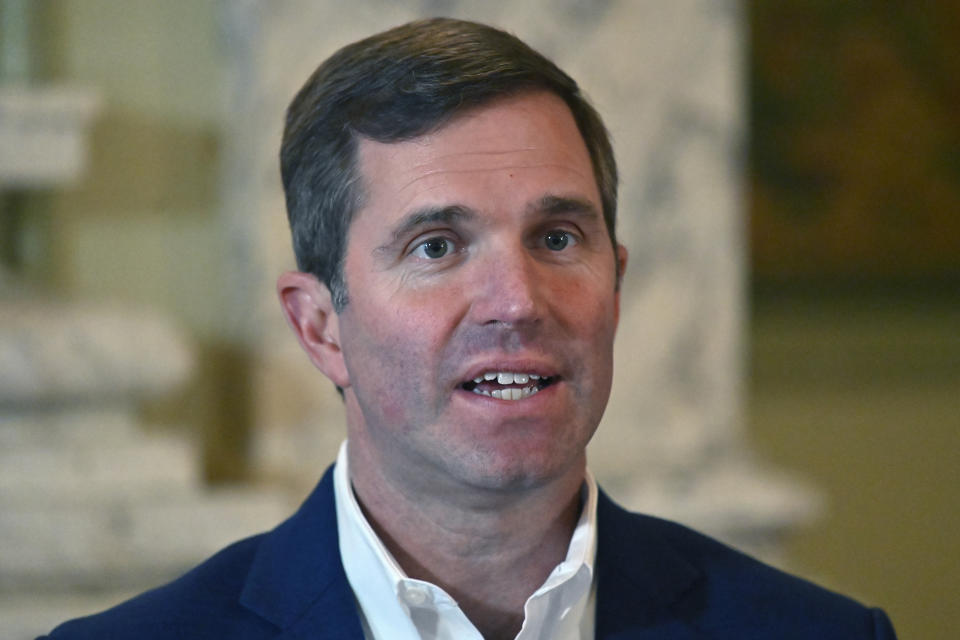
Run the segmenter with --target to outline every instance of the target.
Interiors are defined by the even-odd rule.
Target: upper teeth
[[[498,384],[504,385],[517,383],[518,384],[525,384],[531,380],[539,380],[541,375],[529,373],[503,372],[487,372],[482,375],[474,378],[473,382],[478,384],[482,382],[496,380]]]

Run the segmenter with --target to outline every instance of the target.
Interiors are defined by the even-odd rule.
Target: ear
[[[622,283],[626,268],[628,259],[628,249],[622,244],[618,244],[616,249],[617,271],[617,288],[619,289]]]
[[[615,312],[616,316],[615,321],[619,323],[620,305],[620,301],[622,282],[624,277],[628,259],[628,250],[624,245],[618,244],[616,248],[616,266],[617,272],[616,279],[615,302]]]
[[[331,294],[328,287],[311,274],[293,271],[280,275],[277,284],[277,290],[286,320],[296,335],[301,346],[318,369],[340,388],[349,387],[349,378],[340,346],[339,325],[339,317],[333,307]]]

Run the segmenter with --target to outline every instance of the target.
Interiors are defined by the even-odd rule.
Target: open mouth
[[[537,374],[520,372],[489,371],[471,380],[462,383],[461,388],[466,391],[503,400],[518,400],[532,396],[544,388],[556,382],[559,378],[555,376],[541,376]]]

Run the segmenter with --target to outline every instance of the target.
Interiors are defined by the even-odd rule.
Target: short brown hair
[[[568,105],[587,147],[602,200],[603,214],[610,238],[616,248],[615,226],[618,176],[610,139],[599,115],[582,94],[576,82],[553,63],[511,34],[480,23],[444,18],[435,18],[408,23],[341,48],[316,69],[288,107],[280,157],[287,209],[298,269],[316,275],[331,291],[335,308],[340,311],[348,300],[342,268],[350,222],[362,201],[363,191],[356,160],[356,139],[359,135],[385,144],[419,137],[443,125],[460,112],[522,91],[547,90],[559,96]]]

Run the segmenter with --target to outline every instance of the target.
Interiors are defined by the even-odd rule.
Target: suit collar
[[[693,596],[696,584],[701,578],[701,572],[688,562],[668,541],[657,533],[659,521],[649,517],[630,513],[618,506],[601,489],[598,504],[598,527],[596,640],[620,638],[669,638],[673,640],[705,638],[688,620],[691,616],[685,615],[685,611],[694,611],[699,608]]]
[[[295,514],[264,537],[251,566],[240,600],[242,605],[284,630],[283,638],[307,637],[328,640],[363,637],[355,601],[340,560],[333,489],[333,474],[330,466],[314,490]]]

